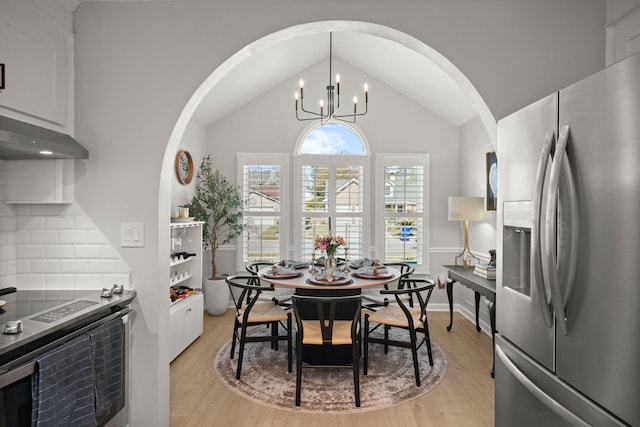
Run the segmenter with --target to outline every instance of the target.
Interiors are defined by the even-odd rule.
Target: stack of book
[[[496,267],[488,264],[480,264],[480,263],[475,265],[474,274],[489,280],[496,280]]]

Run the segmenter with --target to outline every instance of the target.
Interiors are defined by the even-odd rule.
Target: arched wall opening
[[[217,67],[195,91],[183,109],[168,140],[164,155],[160,177],[158,207],[158,238],[159,246],[158,259],[162,260],[169,251],[169,221],[167,213],[171,211],[172,199],[173,162],[186,130],[202,102],[217,84],[227,75],[233,73],[235,68],[253,55],[279,43],[299,37],[330,32],[350,31],[375,36],[395,42],[430,60],[451,77],[466,95],[472,107],[477,113],[491,141],[495,143],[497,132],[497,124],[488,107],[475,88],[462,72],[446,58],[420,40],[402,32],[385,26],[371,23],[352,21],[324,21],[298,25],[283,29],[263,37],[246,46]],[[170,268],[164,262],[159,262],[159,278],[168,277]],[[168,348],[168,334],[163,331],[160,336],[160,348]],[[166,301],[166,289],[158,287],[159,296],[158,301]]]

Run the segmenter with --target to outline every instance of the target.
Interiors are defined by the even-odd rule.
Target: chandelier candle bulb
[[[365,103],[368,103],[368,84],[365,83],[364,87],[365,97]]]
[[[340,94],[340,75],[338,74],[336,74],[336,78],[337,92],[338,97]]]

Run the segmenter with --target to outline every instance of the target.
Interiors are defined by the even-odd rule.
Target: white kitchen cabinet
[[[0,90],[0,114],[65,133],[72,133],[74,126],[73,116],[74,80],[73,61],[74,37],[73,33],[27,3],[8,0],[0,0],[0,63],[5,63],[5,88]]]
[[[169,288],[178,289],[185,287],[200,291],[202,284],[202,228],[203,222],[172,222],[171,227],[171,253],[169,257],[170,273],[169,282]],[[204,306],[204,297],[201,291],[196,294],[192,294],[172,301],[170,307],[170,360],[174,359],[196,339],[203,333]]]
[[[181,353],[196,339],[203,333],[203,323],[204,295],[199,293],[172,304],[170,308],[170,361],[174,359]]]
[[[70,204],[74,202],[74,193],[75,177],[74,160],[66,159],[51,159],[47,160],[11,160],[6,162],[6,195],[5,202],[11,204]]]

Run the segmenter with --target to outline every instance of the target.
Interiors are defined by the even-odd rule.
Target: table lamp
[[[448,219],[451,221],[462,221],[464,225],[464,246],[462,252],[455,257],[455,265],[458,266],[458,259],[462,257],[462,264],[463,268],[467,268],[471,266],[470,262],[473,257],[478,263],[480,259],[474,256],[469,249],[468,241],[469,227],[469,221],[480,221],[484,219],[484,198],[480,197],[449,197],[448,202]]]

